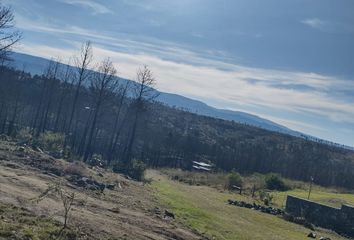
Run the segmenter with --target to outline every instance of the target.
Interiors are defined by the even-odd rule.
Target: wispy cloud
[[[92,11],[93,14],[101,14],[112,13],[112,11],[102,4],[96,2],[92,0],[58,0],[67,4],[79,6],[86,8]]]
[[[64,34],[71,39],[67,51],[53,47],[27,44],[22,50],[29,53],[46,57],[54,56],[72,53],[72,49],[80,45],[79,41],[89,38],[96,43],[96,53],[98,57],[110,56],[116,63],[124,77],[131,78],[135,77],[135,68],[140,65],[147,64],[151,66],[161,80],[159,86],[161,90],[175,92],[197,98],[209,99],[215,102],[222,102],[223,105],[235,110],[239,108],[240,104],[246,106],[260,106],[294,112],[306,111],[326,117],[337,122],[354,122],[354,106],[338,98],[333,98],[334,93],[340,93],[348,89],[354,89],[353,81],[312,73],[246,67],[241,65],[231,64],[218,59],[214,59],[215,52],[208,52],[200,53],[189,50],[179,45],[154,39],[131,40],[129,35],[103,35],[93,31],[74,26],[62,27],[41,24],[28,20],[20,18],[22,27],[32,31],[45,32],[51,34],[61,34],[61,38],[65,40]]]
[[[317,18],[307,18],[309,19],[305,19],[301,21],[304,24],[309,26],[313,28],[319,29],[323,29],[326,25],[326,22]]]
[[[325,20],[317,18],[308,18],[300,21],[302,23],[312,28],[319,30],[323,32],[332,33],[350,34],[354,33],[354,29],[352,25],[353,24],[349,24],[342,22]]]
[[[333,77],[318,75],[318,74],[251,68],[235,65],[233,70],[223,70],[216,67],[203,65],[203,61],[197,64],[184,63],[161,59],[160,57],[141,53],[125,53],[108,49],[103,46],[95,45],[94,51],[98,60],[108,56],[114,61],[122,77],[134,79],[136,68],[141,65],[148,64],[154,72],[158,80],[158,87],[160,90],[182,94],[195,98],[204,99],[222,103],[218,107],[223,107],[228,106],[229,109],[236,110],[240,109],[244,110],[249,107],[260,106],[264,108],[297,113],[307,112],[311,114],[315,114],[335,122],[354,123],[354,106],[350,103],[332,97],[325,92],[327,88],[337,89],[339,84],[341,88],[354,88],[354,83],[350,81],[345,81]],[[69,56],[73,51],[69,49],[44,48],[40,45],[26,45],[22,51],[46,57],[61,55],[65,57]],[[278,88],[272,86],[274,79],[283,84],[291,82],[296,83],[307,84],[317,89],[313,91],[303,91],[300,89]],[[256,79],[260,82],[256,84],[245,81],[250,78]],[[210,60],[202,60],[208,64]],[[221,62],[220,65],[226,64]]]

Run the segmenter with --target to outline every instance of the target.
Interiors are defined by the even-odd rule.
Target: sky
[[[23,39],[16,51],[43,57],[60,57],[65,61],[78,52],[82,43],[87,40],[91,40],[94,47],[94,54],[97,62],[109,56],[117,68],[119,76],[134,80],[137,68],[145,64],[153,71],[159,90],[178,94],[202,101],[214,107],[251,113],[304,133],[354,147],[354,0],[167,0],[1,0],[12,7],[16,18],[16,25],[23,33]]]

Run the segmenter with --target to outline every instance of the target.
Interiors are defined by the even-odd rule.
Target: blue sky
[[[354,146],[354,1],[349,0],[206,0],[10,0],[2,0],[7,4],[11,4],[15,12],[17,25],[23,32],[24,38],[18,51],[44,57],[57,57],[68,58],[77,52],[82,42],[89,39],[94,42],[94,51],[97,61],[109,56],[114,62],[120,75],[134,80],[136,68],[146,63],[153,71],[158,81],[157,88],[163,91],[172,92],[203,101],[215,107],[243,111],[261,116],[296,130],[336,142]]]

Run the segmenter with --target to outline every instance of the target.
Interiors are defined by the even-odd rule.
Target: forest
[[[151,71],[146,66],[138,70],[135,81],[122,80],[116,75],[116,71],[109,59],[104,60],[94,72],[90,67],[93,57],[91,42],[85,42],[82,47],[80,56],[74,61],[76,68],[72,68],[55,60],[51,60],[41,76],[29,74],[22,70],[16,70],[5,66],[1,66],[0,92],[0,134],[21,138],[25,134],[30,135],[31,140],[50,136],[59,143],[52,154],[62,158],[76,158],[88,163],[98,160],[107,167],[112,167],[118,171],[126,169],[134,164],[139,164],[150,167],[167,167],[191,169],[193,161],[201,161],[214,164],[216,171],[226,171],[235,170],[243,174],[275,172],[289,178],[306,181],[313,177],[315,182],[320,185],[353,188],[354,176],[354,152],[341,148],[234,122],[202,116],[179,109],[169,107],[155,101],[158,92],[154,88],[155,80]]]

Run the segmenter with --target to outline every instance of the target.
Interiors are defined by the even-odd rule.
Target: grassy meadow
[[[246,201],[251,203],[255,200],[249,196],[232,193],[214,187],[199,185],[191,185],[181,182],[171,180],[168,176],[158,171],[153,170],[149,170],[146,175],[152,179],[152,185],[159,199],[176,214],[178,221],[203,234],[211,239],[296,239],[308,239],[307,235],[311,230],[299,225],[288,222],[279,217],[244,208],[241,208],[227,204],[227,199],[233,199]],[[338,194],[330,192],[321,192],[318,187],[313,189],[312,198],[325,203],[331,203],[336,206],[336,201],[331,201],[332,197],[337,197],[343,201],[354,203],[354,197],[349,194]],[[307,191],[299,189],[286,192],[274,192],[274,205],[282,206],[287,194],[303,197]],[[318,236],[330,237],[332,239],[345,239],[332,232],[321,229],[317,229]]]

